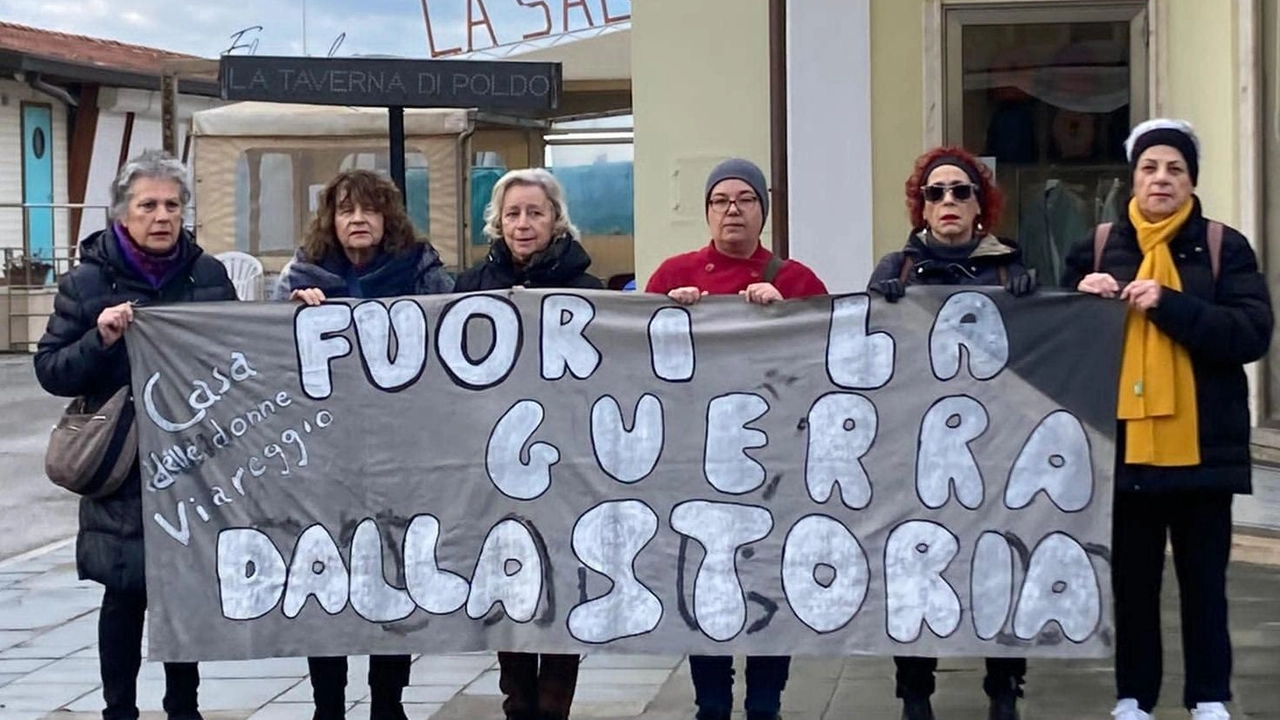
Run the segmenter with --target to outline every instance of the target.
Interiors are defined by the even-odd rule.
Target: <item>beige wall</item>
[[[769,125],[768,0],[643,0],[632,5],[632,87],[635,135],[635,247],[637,282],[641,287],[662,258],[699,247],[707,241],[703,194],[706,175],[717,162],[728,156],[743,156],[755,161],[769,174]]]
[[[1202,145],[1200,195],[1209,213],[1229,223],[1240,223],[1239,182],[1240,103],[1235,93],[1239,85],[1236,31],[1240,4],[1232,0],[1153,0],[1154,31],[1164,35],[1163,42],[1152,45],[1170,49],[1164,58],[1154,57],[1149,70],[1161,73],[1151,112],[1190,120],[1198,130]],[[940,36],[926,38],[923,30],[929,5],[928,0],[871,0],[872,112],[875,251],[879,255],[899,247],[906,234],[902,185],[916,156],[924,150],[926,108],[924,102],[926,67],[925,46],[938,43]],[[972,4],[973,0],[943,0],[943,5]]]
[[[923,77],[925,40],[923,30],[924,0],[871,0],[872,131],[874,254],[878,257],[902,247],[908,233],[903,187],[915,159],[923,150],[925,122]]]
[[[1200,178],[1197,192],[1204,204],[1206,213],[1229,223],[1238,224],[1240,220],[1238,147],[1241,109],[1237,96],[1238,78],[1236,31],[1238,3],[1233,0],[1199,0],[1190,3],[1178,1],[1168,2],[1167,24],[1165,28],[1168,49],[1163,98],[1156,101],[1161,115],[1186,119],[1196,127],[1201,143]]]
[[[734,153],[750,156],[768,170],[769,128],[767,0],[647,0],[633,7],[632,53],[636,136],[636,263],[641,282],[664,256],[700,245],[706,234],[700,199],[706,170],[719,158]],[[1190,120],[1198,129],[1202,142],[1201,196],[1209,213],[1231,223],[1240,222],[1239,181],[1240,104],[1235,96],[1238,80],[1236,27],[1238,8],[1235,0],[1154,0],[1154,31],[1164,34],[1167,57],[1150,63],[1151,72],[1162,73],[1152,110]],[[902,187],[915,157],[925,149],[925,78],[926,48],[941,39],[924,33],[929,0],[871,0],[872,130],[874,252],[878,256],[900,247],[905,238],[905,213]],[[972,4],[970,0],[944,0],[946,5]]]

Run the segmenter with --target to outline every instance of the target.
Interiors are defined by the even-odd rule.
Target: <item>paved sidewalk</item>
[[[96,626],[101,587],[75,579],[73,544],[69,541],[0,563],[0,720],[95,720],[100,717],[101,697],[97,663]],[[1237,562],[1231,568],[1232,624],[1236,653],[1234,718],[1248,720],[1280,720],[1280,567]],[[585,657],[573,710],[574,718],[644,718],[652,720],[688,720],[693,714],[687,662],[678,657],[595,654]],[[893,696],[892,663],[888,658],[796,658],[784,702],[785,720],[808,718],[897,720],[900,709]],[[311,711],[305,659],[294,658],[201,664],[201,705],[207,720],[309,720]],[[483,654],[416,657],[405,699],[411,720],[501,720],[495,656]],[[1113,702],[1110,661],[1032,661],[1023,709],[1023,720],[1107,719]],[[941,720],[981,720],[986,717],[979,660],[943,661],[934,703]],[[1187,716],[1178,703],[1182,685],[1180,643],[1171,631],[1165,646],[1165,698],[1157,715],[1163,719]],[[145,720],[163,720],[160,704],[163,685],[162,665],[146,663],[140,677],[140,706]],[[348,691],[351,720],[368,719],[366,659],[352,657]],[[1165,628],[1178,627],[1172,568],[1168,568],[1164,612]],[[1260,562],[1277,560],[1274,542],[1241,554]]]

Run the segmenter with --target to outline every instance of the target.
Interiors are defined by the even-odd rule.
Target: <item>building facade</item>
[[[1202,143],[1199,193],[1207,214],[1240,229],[1254,244],[1274,290],[1280,287],[1280,66],[1280,10],[1275,0],[775,0],[644,0],[633,5],[631,78],[634,111],[636,263],[640,284],[662,258],[706,243],[701,186],[708,169],[724,156],[741,155],[757,161],[772,177],[774,209],[765,238],[774,248],[812,265],[835,292],[861,291],[878,257],[903,245],[908,229],[903,187],[915,157],[931,146],[964,145],[992,165],[1009,201],[997,233],[1018,239],[1043,281],[1056,279],[1064,249],[1125,207],[1130,182],[1121,144],[1132,124],[1147,117],[1176,116],[1194,123]],[[1253,368],[1258,457],[1280,460],[1280,366],[1280,353]],[[1280,511],[1280,487],[1262,486],[1258,497]]]
[[[72,265],[77,240],[105,226],[110,184],[125,161],[147,149],[162,148],[161,74],[164,63],[194,58],[156,49],[0,22],[0,351],[33,349],[52,306],[55,279]],[[177,100],[177,150],[185,148],[186,126],[193,112],[220,103],[215,79],[207,77],[183,84]]]

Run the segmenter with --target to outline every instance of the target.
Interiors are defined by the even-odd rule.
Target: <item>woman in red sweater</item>
[[[767,186],[763,172],[753,163],[740,159],[730,159],[715,167],[705,184],[706,216],[711,236],[709,244],[698,250],[670,257],[657,268],[646,285],[646,292],[663,293],[681,304],[692,305],[705,295],[738,294],[751,303],[766,304],[780,300],[829,294],[824,284],[811,269],[794,260],[781,260],[761,245],[760,236],[768,210]],[[729,720],[733,706],[733,673],[731,656],[690,656],[690,666],[697,707],[697,720]],[[748,656],[747,661],[746,720],[778,720],[782,696],[789,674],[789,656]]]
[[[729,159],[712,170],[706,184],[706,216],[711,236],[710,242],[704,248],[667,258],[655,271],[646,285],[646,292],[663,293],[683,304],[693,304],[706,294],[739,294],[751,302],[765,304],[778,300],[829,294],[826,287],[811,269],[794,260],[780,260],[761,244],[760,237],[768,211],[767,186],[764,175],[758,166],[744,159]]]

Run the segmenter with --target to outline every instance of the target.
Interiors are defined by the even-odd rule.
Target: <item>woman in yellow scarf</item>
[[[1119,384],[1116,483],[1113,516],[1112,569],[1116,639],[1117,720],[1149,720],[1157,702],[1161,680],[1160,589],[1167,538],[1171,540],[1180,592],[1185,673],[1184,705],[1196,720],[1229,720],[1231,649],[1228,633],[1226,579],[1232,531],[1232,494],[1251,492],[1249,389],[1243,366],[1264,356],[1271,341],[1273,318],[1269,294],[1250,244],[1238,231],[1205,218],[1194,192],[1199,176],[1199,142],[1192,128],[1185,121],[1158,119],[1138,124],[1124,143],[1134,183],[1127,217],[1080,243],[1068,258],[1062,285],[1129,304]]]

